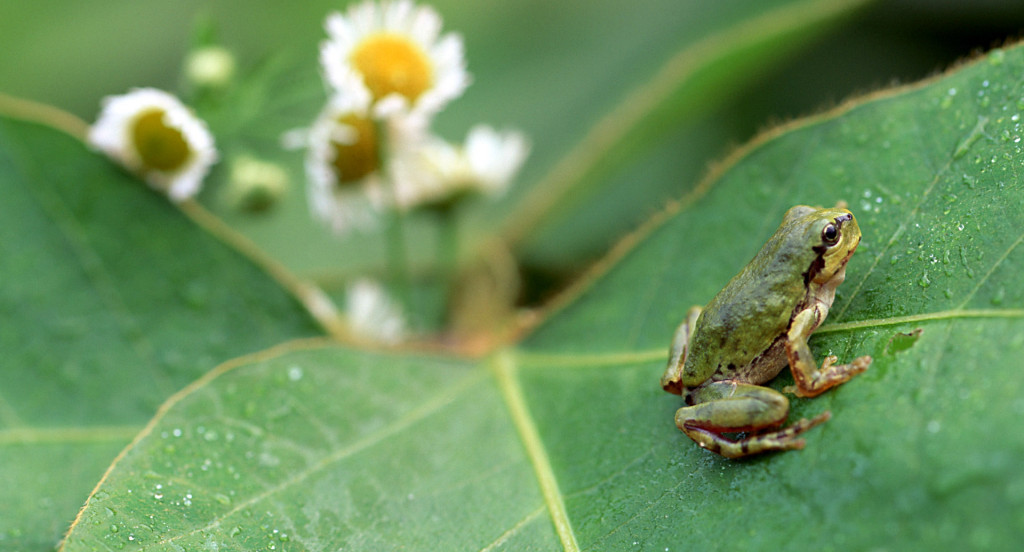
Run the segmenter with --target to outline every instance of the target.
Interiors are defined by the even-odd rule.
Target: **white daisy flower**
[[[196,195],[210,167],[217,159],[213,138],[203,121],[198,118],[174,96],[166,92],[150,88],[140,88],[119,96],[109,96],[103,100],[103,108],[97,120],[90,128],[87,139],[89,143],[129,169],[139,174],[153,187],[164,192],[174,201],[181,201]]]
[[[321,45],[321,60],[328,82],[340,93],[368,94],[372,99],[375,116],[386,116],[398,113],[427,117],[439,111],[446,103],[462,94],[470,80],[466,70],[461,36],[451,33],[439,37],[442,21],[436,11],[426,6],[418,6],[407,0],[379,3],[368,0],[350,7],[345,14],[335,13],[328,15],[325,27],[330,38]]]
[[[456,146],[436,138],[397,160],[395,200],[399,207],[406,209],[417,206],[430,205],[442,205],[456,201],[464,195],[477,193],[496,196],[504,193],[529,152],[528,140],[520,133],[513,131],[499,132],[488,126],[480,125],[470,130],[464,145]]]
[[[380,284],[368,279],[359,279],[348,286],[346,299],[347,315],[350,328],[357,335],[384,343],[393,344],[399,342],[406,337],[407,327],[405,319],[397,302],[391,298]]]
[[[382,163],[381,152],[384,147],[392,147],[394,136],[381,136],[381,130],[386,130],[369,116],[369,97],[346,96],[336,95],[323,109],[308,132],[306,166],[310,207],[316,217],[324,222],[338,235],[353,229],[371,229],[376,222],[375,211],[380,205],[382,180]]]

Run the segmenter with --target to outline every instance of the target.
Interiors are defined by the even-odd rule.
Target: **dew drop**
[[[1000,287],[995,294],[991,299],[991,303],[997,306],[1002,304],[1005,298],[1005,287]]]

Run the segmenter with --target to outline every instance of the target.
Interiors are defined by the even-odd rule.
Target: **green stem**
[[[388,127],[385,121],[374,121],[377,140],[377,154],[384,187],[389,194],[392,206],[390,219],[387,230],[387,253],[390,275],[396,296],[411,326],[415,327],[415,310],[413,300],[411,279],[408,264],[407,246],[405,242],[404,219],[404,214],[397,201],[397,193],[393,176],[387,168],[389,167],[388,158],[391,152],[387,146]]]
[[[407,251],[404,228],[404,216],[401,210],[397,208],[392,211],[392,215],[387,234],[387,250],[389,266],[396,295],[410,321],[412,320],[413,308],[411,280],[409,273]]]
[[[436,211],[439,221],[439,239],[437,255],[437,260],[440,278],[440,283],[445,315],[450,320],[459,273],[458,269],[459,257],[459,215],[458,202],[453,202]]]
[[[450,287],[454,284],[454,280],[458,273],[459,241],[459,210],[454,206],[439,212],[440,225],[439,232],[438,261],[441,271],[442,280]]]

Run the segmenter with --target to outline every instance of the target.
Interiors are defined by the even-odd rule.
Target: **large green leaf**
[[[737,154],[729,166],[647,225],[605,262],[606,270],[557,303],[527,338],[478,361],[420,355],[360,352],[325,344],[292,344],[222,366],[172,398],[103,480],[71,532],[65,550],[125,549],[511,549],[857,549],[1010,548],[1024,529],[1024,435],[1013,429],[1024,410],[1024,383],[1017,361],[1024,352],[1024,292],[1018,278],[1024,267],[1024,197],[1021,111],[1024,106],[1024,48],[1016,46],[918,87],[879,96],[773,133]],[[793,418],[832,410],[833,420],[809,434],[807,449],[732,462],[695,447],[671,422],[680,400],[657,387],[671,331],[690,305],[706,302],[760,247],[790,204],[827,204],[847,199],[865,234],[828,321],[811,342],[817,355],[874,355],[870,371],[815,400],[793,400]]]
[[[0,117],[0,336],[0,490],[0,548],[7,550],[52,550],[104,469],[168,396],[222,361],[292,338],[321,334],[302,306],[262,271],[239,254],[202,231],[165,200],[97,155],[87,151],[80,141],[47,126]]]

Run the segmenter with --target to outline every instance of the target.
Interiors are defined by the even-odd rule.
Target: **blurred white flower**
[[[372,227],[376,220],[373,200],[380,197],[379,188],[381,184],[381,138],[376,124],[369,116],[366,98],[361,102],[350,96],[335,96],[323,109],[308,132],[306,167],[310,207],[316,218],[324,222],[338,235],[353,229],[364,229]]]
[[[108,96],[103,101],[103,108],[97,120],[90,128],[87,139],[90,144],[129,169],[139,174],[153,187],[164,192],[174,201],[180,201],[196,195],[210,167],[217,159],[213,138],[203,121],[199,119],[174,96],[166,92],[150,88],[139,88],[119,96]]]
[[[529,152],[528,140],[520,133],[515,131],[499,132],[488,126],[478,125],[469,131],[464,145],[456,146],[436,138],[429,140],[420,147],[410,150],[396,160],[396,179],[395,202],[403,209],[427,205],[443,205],[469,194],[482,194],[496,196],[504,193]]]
[[[405,114],[428,119],[449,101],[461,95],[470,82],[465,66],[462,38],[452,32],[440,37],[442,21],[436,11],[426,6],[418,6],[407,0],[377,2],[368,0],[350,7],[344,15],[336,12],[329,15],[324,26],[330,38],[321,45],[321,61],[328,81],[338,93],[370,97],[375,117]]]
[[[406,336],[407,329],[406,322],[397,302],[391,298],[380,284],[368,279],[361,279],[350,284],[347,290],[346,309],[350,329],[359,336],[383,343],[392,344],[399,342]]]

